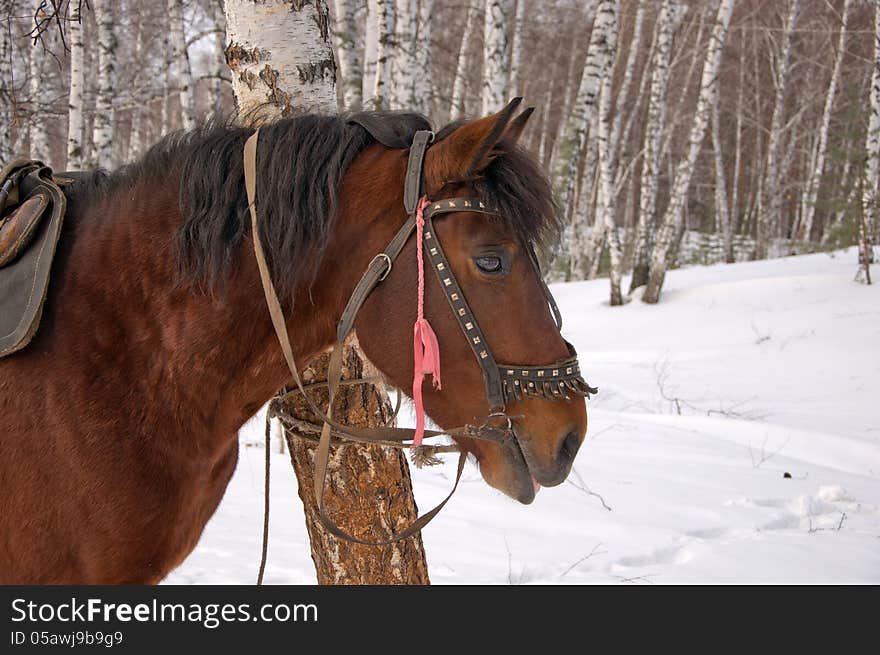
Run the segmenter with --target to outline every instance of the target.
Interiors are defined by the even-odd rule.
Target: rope
[[[271,417],[267,410],[265,425],[265,460],[264,483],[264,514],[261,559],[256,585],[260,587],[263,583],[264,574],[267,560],[269,525],[270,499],[270,471],[271,467],[270,452]]]

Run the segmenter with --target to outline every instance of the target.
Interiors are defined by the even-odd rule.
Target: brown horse
[[[28,347],[0,362],[0,583],[157,583],[182,562],[195,546],[223,495],[238,460],[238,430],[289,378],[265,306],[251,240],[243,182],[242,146],[252,130],[243,127],[211,126],[163,140],[139,162],[111,174],[98,173],[68,188],[69,207],[39,333]],[[415,130],[428,128],[420,115],[387,113],[364,116],[385,143],[399,141],[400,148],[387,147],[345,117],[311,115],[278,121],[261,129],[258,175],[260,230],[273,280],[283,300],[297,362],[303,364],[334,341],[336,321],[363,270],[407,219],[402,197],[408,145]],[[558,228],[548,183],[532,160],[514,145],[530,111],[514,120],[511,106],[493,116],[444,128],[425,155],[427,194],[433,200],[474,194],[496,203],[501,218],[463,211],[438,217],[435,228],[458,280],[498,360],[545,365],[570,354],[553,321],[523,244],[552,237]],[[535,482],[551,487],[564,481],[587,428],[582,397],[567,403],[528,398],[510,407],[519,449],[502,448],[492,442],[459,440],[475,456],[486,482],[525,504],[534,500]],[[407,388],[413,378],[412,339],[417,274],[414,239],[410,239],[390,274],[368,298],[355,325],[366,354],[395,387]],[[440,426],[458,426],[486,413],[486,396],[480,370],[436,281],[428,278],[424,308],[438,336],[444,365],[442,391],[425,384],[424,403],[429,414]]]

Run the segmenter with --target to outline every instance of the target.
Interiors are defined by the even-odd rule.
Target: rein
[[[571,396],[588,396],[596,391],[581,378],[574,348],[567,342],[570,358],[547,366],[530,366],[497,364],[436,237],[432,218],[440,214],[462,211],[496,215],[497,211],[476,198],[455,198],[431,202],[424,196],[423,165],[425,153],[434,136],[432,132],[424,130],[416,132],[410,149],[404,191],[404,202],[408,218],[383,251],[374,257],[354,289],[337,324],[337,334],[328,365],[327,383],[329,400],[326,412],[315,405],[303,383],[295,361],[283,311],[270,275],[258,228],[256,196],[256,156],[259,133],[257,129],[244,145],[244,175],[256,259],[271,320],[296,388],[286,393],[302,393],[312,412],[322,421],[315,458],[314,490],[319,518],[324,528],[336,536],[362,545],[387,545],[410,537],[419,531],[438,514],[455,492],[463,472],[467,452],[456,446],[425,446],[421,438],[456,436],[491,441],[507,447],[515,437],[512,427],[512,417],[506,413],[506,404],[527,397],[570,400]],[[365,428],[341,424],[332,417],[333,401],[340,384],[366,384],[375,380],[366,378],[342,381],[342,346],[353,329],[357,314],[369,294],[390,272],[394,262],[414,232],[418,235],[419,279],[419,314],[414,329],[414,349],[415,363],[413,394],[417,409],[416,429],[391,427],[400,403],[389,421],[382,426]],[[331,444],[341,440],[412,449],[414,464],[435,463],[435,452],[460,452],[453,488],[440,504],[421,516],[402,532],[386,540],[371,542],[354,537],[337,526],[325,513],[323,498]],[[440,388],[439,350],[435,336],[423,314],[423,263],[432,268],[456,318],[482,370],[489,408],[486,420],[481,426],[469,425],[446,430],[425,430],[421,401],[421,384],[424,373],[432,373],[435,385]],[[541,275],[536,255],[529,243],[527,250],[558,329],[561,329],[561,314]],[[296,420],[280,411],[280,403],[273,401],[266,421],[275,416],[292,427],[313,427],[316,433],[319,426]],[[259,582],[264,568],[268,518],[268,494],[265,511],[263,562]],[[507,423],[501,427],[489,425],[496,418]]]

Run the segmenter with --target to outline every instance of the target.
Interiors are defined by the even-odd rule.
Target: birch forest
[[[295,60],[262,67],[249,58],[251,31],[262,45],[287,38],[270,17],[285,0],[256,3],[233,0],[2,0],[0,19],[0,162],[21,155],[44,161],[57,171],[120,166],[137,158],[164,134],[235,115],[234,91],[274,104],[285,115],[333,106],[318,83],[295,99],[282,92],[285,75],[311,81],[335,76],[339,110],[410,110],[427,114],[435,126],[496,111],[515,95],[537,109],[521,142],[540,162],[552,181],[564,229],[560,243],[542,256],[548,278],[554,281],[609,277],[612,306],[634,298],[658,303],[667,270],[678,266],[768,258],[859,245],[859,277],[868,282],[880,211],[880,3],[864,0],[334,0],[328,4],[330,26],[315,20],[312,29],[331,29],[334,49],[305,66]],[[228,32],[226,23],[245,22]]]

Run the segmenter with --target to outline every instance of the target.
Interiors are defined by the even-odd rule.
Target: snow
[[[565,320],[564,335],[576,345],[589,381],[601,390],[589,403],[590,429],[568,482],[542,491],[531,506],[521,506],[487,486],[471,464],[456,496],[423,534],[433,583],[880,583],[880,431],[876,423],[880,382],[880,287],[854,283],[856,252],[851,251],[669,271],[661,303],[653,306],[636,301],[618,309],[607,305],[607,279],[553,286]],[[241,460],[223,502],[193,554],[166,581],[170,583],[253,583],[260,553],[263,449],[253,445],[242,448]],[[296,481],[286,455],[273,454],[272,527],[266,580],[270,583],[315,583]],[[451,485],[455,461],[451,456],[443,466],[413,471],[417,499],[422,510],[438,502]],[[263,420],[257,418],[242,429],[243,444],[260,444]]]

